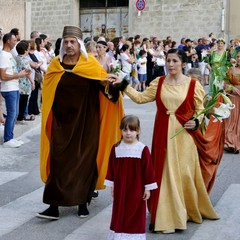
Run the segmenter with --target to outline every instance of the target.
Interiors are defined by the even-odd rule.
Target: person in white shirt
[[[13,139],[13,135],[15,122],[18,114],[19,98],[19,78],[27,76],[30,72],[28,70],[24,69],[18,72],[16,66],[16,62],[10,51],[13,49],[16,44],[17,40],[13,33],[8,33],[3,36],[3,49],[0,53],[0,69],[1,89],[1,94],[5,100],[6,108],[7,115],[4,128],[4,140],[3,147],[7,147],[14,148],[19,147],[24,143]]]
[[[133,57],[130,56],[129,45],[125,44],[124,44],[121,49],[120,57],[122,66],[122,71],[127,74],[125,78],[130,84],[131,86],[131,79],[130,74],[132,70],[132,65],[134,62],[135,61]]]
[[[21,36],[18,28],[14,28],[12,29],[11,29],[10,33],[14,34],[17,40],[17,41],[14,47],[11,51],[11,53],[16,61],[16,58],[18,55],[16,48],[17,43],[19,43],[21,39]]]

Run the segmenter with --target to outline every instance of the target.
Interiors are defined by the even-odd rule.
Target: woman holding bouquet
[[[148,203],[148,208],[151,215],[150,230],[154,232],[173,233],[177,230],[185,230],[187,227],[187,221],[191,221],[202,224],[203,218],[212,219],[219,219],[210,201],[203,177],[201,171],[200,163],[204,156],[204,151],[198,148],[203,137],[198,128],[199,124],[198,120],[191,120],[194,116],[203,109],[203,103],[204,91],[199,81],[183,75],[182,70],[186,63],[186,55],[183,50],[175,49],[170,49],[166,56],[166,64],[169,74],[153,80],[148,88],[142,93],[136,91],[124,82],[122,84],[122,88],[127,95],[134,101],[141,104],[149,102],[156,101],[157,110],[153,135],[152,148],[152,157],[159,188],[153,191],[150,199]],[[173,138],[170,138],[182,127],[186,128],[181,133]],[[201,156],[198,151],[203,152]]]
[[[229,68],[227,74],[229,82],[225,87],[226,91],[230,93],[229,97],[232,102],[235,106],[235,107],[231,112],[230,118],[226,119],[225,125],[226,123],[225,142],[225,151],[229,152],[238,153],[240,152],[240,51],[237,52],[236,61],[236,66],[234,67]]]
[[[98,174],[98,178],[96,188],[98,190],[105,189],[104,181],[106,177],[109,157],[112,145],[117,142],[121,139],[121,132],[119,128],[121,120],[124,116],[123,101],[121,92],[118,99],[115,103],[108,101],[102,92],[100,92],[100,112],[103,113],[100,117],[100,123],[101,121],[100,127],[104,123],[108,123],[111,118],[111,125],[108,126],[113,130],[111,131],[106,131],[106,129],[100,128],[100,134],[104,134],[105,138],[99,140],[99,145],[97,158]],[[107,53],[107,43],[104,41],[98,41],[96,46],[97,52],[97,59],[99,63],[103,66],[107,73],[110,73],[112,69],[112,59]],[[116,114],[112,115],[113,110]],[[97,196],[95,191],[94,196]]]

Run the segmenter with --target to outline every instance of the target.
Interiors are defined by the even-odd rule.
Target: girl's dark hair
[[[41,46],[40,46],[42,42],[42,39],[40,38],[36,38],[35,41],[37,50],[40,51],[41,50]]]
[[[120,124],[120,129],[123,130],[127,129],[128,128],[132,131],[140,131],[140,122],[138,117],[134,115],[127,115],[123,117]],[[122,138],[121,139],[121,140],[116,143],[115,146],[117,147],[121,142]],[[139,140],[139,135],[137,135],[137,140]]]
[[[138,117],[133,115],[126,115],[121,121],[120,125],[120,129],[123,130],[127,129],[128,128],[132,131],[140,131],[140,122]],[[137,139],[139,140],[139,135],[137,135]]]
[[[182,63],[186,63],[187,61],[187,56],[185,52],[181,49],[169,49],[166,55],[166,60],[169,54],[177,54],[180,59],[182,62]]]
[[[19,55],[22,55],[28,50],[29,46],[29,45],[28,41],[24,40],[21,40],[16,46],[16,50]]]
[[[43,40],[45,40],[47,37],[48,36],[44,34],[40,34],[39,37]]]

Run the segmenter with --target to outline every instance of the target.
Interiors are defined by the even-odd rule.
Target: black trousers
[[[17,119],[19,121],[25,120],[24,119],[24,115],[27,105],[29,95],[26,95],[20,94],[19,105],[19,113]]]
[[[37,115],[41,112],[39,112],[38,99],[38,93],[40,85],[40,84],[35,81],[35,88],[31,93],[31,94],[28,105],[28,114],[30,115],[34,114],[32,115]]]

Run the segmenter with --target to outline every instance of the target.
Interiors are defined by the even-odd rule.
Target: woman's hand
[[[184,124],[184,128],[187,129],[192,130],[196,128],[196,122],[194,120],[190,120],[188,121]]]

